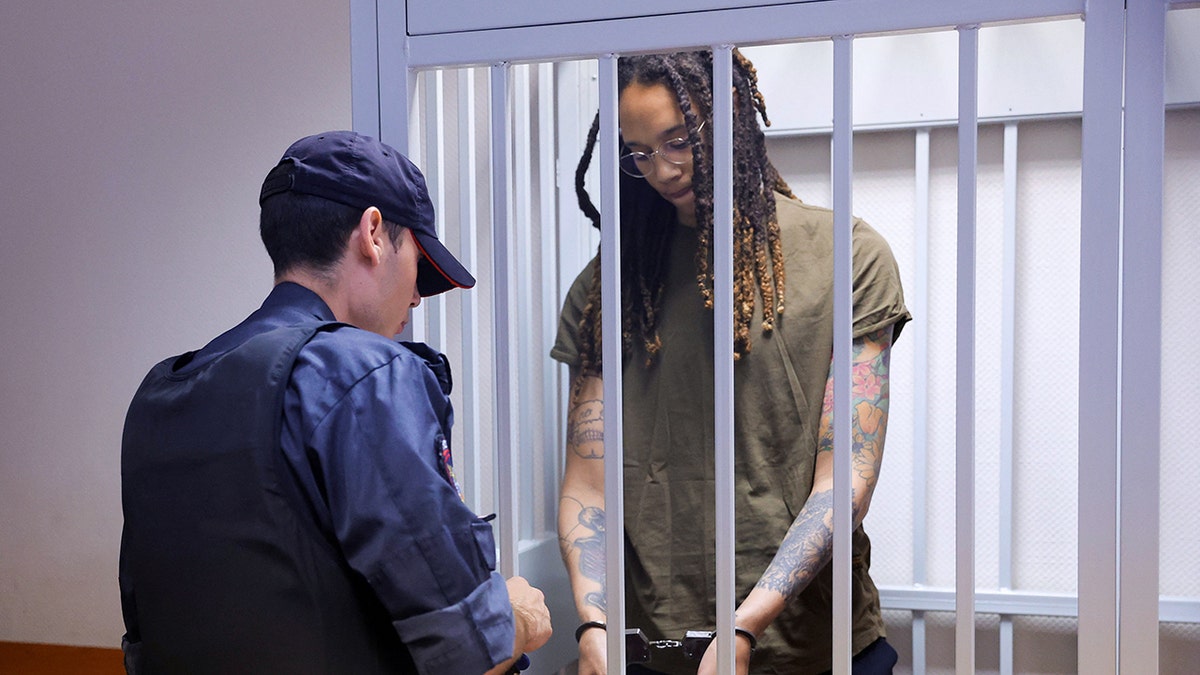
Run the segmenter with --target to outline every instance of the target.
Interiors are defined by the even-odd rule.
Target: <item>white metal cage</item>
[[[501,571],[529,576],[547,589],[559,633],[535,668],[552,673],[571,656],[574,615],[553,531],[565,378],[547,359],[563,290],[596,248],[574,207],[565,157],[582,141],[582,124],[600,109],[602,148],[616,138],[616,60],[620,54],[712,47],[715,82],[728,82],[730,47],[819,46],[828,53],[827,95],[774,139],[829,136],[829,194],[837,228],[835,374],[849,372],[849,226],[855,195],[855,139],[870,130],[908,129],[914,158],[912,310],[912,536],[911,583],[882,586],[884,608],[912,613],[912,672],[927,673],[927,626],[936,612],[953,612],[954,672],[975,673],[980,615],[998,616],[998,672],[1014,673],[1014,617],[1077,617],[1077,673],[1158,672],[1162,623],[1200,624],[1200,599],[1159,596],[1161,544],[1162,494],[1164,251],[1164,111],[1200,102],[1200,68],[1186,59],[1168,82],[1168,15],[1196,4],[1166,0],[1029,0],[894,3],[881,0],[755,0],[657,3],[655,16],[630,0],[581,6],[540,0],[515,6],[468,0],[351,0],[354,127],[411,154],[425,170],[444,238],[482,281],[477,291],[427,303],[414,321],[414,337],[432,342],[461,364],[457,396],[459,452],[469,499],[479,508],[499,512]],[[1074,120],[1080,140],[1078,200],[1078,269],[1077,363],[1070,374],[1076,435],[1077,586],[1072,592],[1023,591],[1013,575],[1015,405],[1020,371],[1014,364],[1018,209],[1017,156],[1023,121],[1033,118]],[[931,209],[954,207],[953,343],[953,587],[930,587],[926,547],[930,470],[929,373],[936,348],[920,318],[928,308]],[[1043,26],[1066,17],[1077,23],[1079,79],[1065,90],[1049,87],[1042,111],[1007,106],[987,89],[995,53],[1015,52],[993,28],[1032,23]],[[978,271],[982,263],[1000,269],[999,392],[984,403],[998,406],[996,510],[996,582],[978,581],[980,529]],[[904,114],[859,114],[855,64],[890,39],[924,35],[941,51],[915,64],[933,70],[953,58],[951,85]],[[714,240],[718,400],[716,466],[732,467],[732,358],[732,249],[731,235]],[[619,346],[619,296],[616,162],[601,152],[598,170],[606,350]],[[979,238],[981,124],[995,124],[1003,198],[998,255],[983,258]],[[718,488],[718,610],[720,635],[732,636],[734,534],[731,480]],[[849,536],[835,541],[835,673],[849,673]],[[620,405],[607,406],[606,501],[611,533],[622,523]],[[729,138],[715,138],[716,235],[731,233]],[[932,197],[930,157],[952,133],[955,143],[952,205]],[[834,531],[850,532],[849,452],[837,451]],[[610,608],[620,608],[623,592],[622,537],[608,537]],[[624,662],[621,611],[610,614],[609,664]],[[605,400],[621,401],[620,372],[605,375]],[[838,385],[836,420],[849,420],[849,386]],[[717,639],[722,672],[734,672],[729,637]],[[730,96],[714,96],[714,117],[729,127]],[[1178,192],[1195,194],[1199,166]]]

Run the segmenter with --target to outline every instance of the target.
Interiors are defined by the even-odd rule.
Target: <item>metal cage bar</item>
[[[460,452],[465,461],[458,473],[465,479],[462,487],[467,500],[478,513],[481,508],[482,493],[481,448],[480,428],[482,416],[478,373],[481,366],[479,335],[480,314],[478,293],[465,293],[460,299],[461,338],[463,366],[458,377],[461,382],[462,402],[460,439]],[[478,270],[477,161],[477,127],[474,115],[475,105],[475,70],[465,67],[457,72],[457,132],[459,138],[457,160],[459,171],[458,194],[458,207],[460,234],[458,258],[469,270]]]
[[[976,178],[978,155],[978,25],[959,27],[959,101],[957,189],[958,193],[956,383],[956,597],[956,672],[961,675],[975,672],[975,436],[975,394],[976,208]]]
[[[733,152],[732,47],[728,45],[713,46],[713,170],[714,200],[713,213],[714,305],[713,312],[714,348],[714,427],[716,531],[716,566],[717,672],[734,672],[735,658],[733,622],[735,603],[734,581],[735,577],[734,424],[733,306]]]
[[[496,418],[495,440],[498,481],[497,511],[500,530],[499,544],[501,572],[507,577],[517,574],[517,542],[519,537],[518,504],[519,466],[514,460],[513,400],[512,391],[513,378],[511,332],[512,306],[510,281],[513,277],[510,222],[510,110],[511,88],[509,63],[501,62],[490,67],[490,137],[491,141],[493,245],[493,285],[492,307],[494,342],[494,406]]]
[[[853,36],[843,35],[834,38],[834,73],[832,157],[833,243],[833,353],[831,370],[834,386],[833,436],[834,440],[833,539],[833,671],[839,675],[850,673],[852,614],[851,602],[852,516],[852,494],[851,345],[853,338],[852,278],[853,274],[852,240],[853,124]]]
[[[926,321],[914,321],[911,329],[914,334],[914,377],[913,485],[913,585],[927,584],[928,534],[926,519],[928,496],[928,427],[929,405],[928,367],[929,361],[929,333]],[[914,262],[915,288],[911,296],[913,316],[928,316],[929,272],[930,130],[925,128],[915,131],[915,165]],[[926,668],[926,622],[923,610],[913,610],[913,673],[923,675]]]
[[[1001,331],[1001,406],[999,463],[998,584],[1002,591],[1011,589],[1013,582],[1013,505],[1014,439],[1015,428],[1014,417],[1015,395],[1014,383],[1016,295],[1017,193],[1018,123],[1010,122],[1004,126],[1003,157],[1004,190]],[[1012,616],[1003,614],[1000,618],[1000,675],[1012,675],[1014,656],[1014,629]]]
[[[1123,50],[1117,47],[1123,44],[1123,2],[1090,2],[1085,26],[1084,113],[1082,121],[1082,174],[1080,287],[1089,291],[1080,295],[1080,350],[1079,380],[1079,449],[1088,455],[1087,467],[1081,461],[1078,470],[1079,498],[1079,560],[1088,562],[1079,565],[1079,672],[1100,675],[1116,673],[1118,585],[1117,572],[1117,468],[1119,453],[1117,437],[1118,401],[1118,345],[1115,327],[1119,325],[1118,247],[1120,230]]]
[[[417,79],[404,42],[400,40],[377,40],[376,55],[378,86],[375,99],[378,107],[378,138],[404,154],[409,154],[410,119],[414,116],[412,106],[417,98]],[[403,3],[391,2],[375,2],[376,34],[387,34],[397,29],[402,36],[407,29]],[[357,100],[367,98],[364,92]],[[363,115],[370,116],[368,111],[364,111]]]
[[[422,170],[426,180],[429,197],[433,203],[436,229],[439,238],[444,240],[446,235],[445,180],[446,175],[444,74],[441,69],[424,72],[423,88],[425,132],[421,138],[422,149],[425,157],[425,165]],[[424,336],[416,336],[417,340],[427,342],[439,350],[445,350],[446,322],[446,310],[444,297],[432,297],[422,302],[418,328]]]
[[[543,337],[542,345],[553,344],[557,329],[557,320],[550,308],[556,308],[560,305],[558,265],[546,263],[556,259],[559,246],[559,232],[555,219],[556,215],[555,200],[548,198],[555,194],[555,167],[554,84],[553,65],[544,63],[537,66],[537,93],[538,99],[537,118],[539,161],[538,181],[540,200],[539,210],[542,314],[540,325]],[[560,406],[559,384],[561,368],[544,368],[542,374],[542,439],[547,449],[542,484],[543,494],[547,495],[544,517],[552,530],[556,521],[557,501],[548,497],[557,493],[563,462],[560,453],[552,450],[561,446]]]
[[[532,120],[529,103],[531,99],[530,65],[518,64],[510,67],[510,85],[512,89],[512,153],[513,225],[511,232],[514,248],[513,269],[523,271],[514,275],[515,297],[520,298],[510,309],[516,316],[514,349],[518,364],[532,363],[536,343],[533,337],[538,324],[533,315],[533,269],[535,245],[533,227],[533,189]],[[534,373],[532,367],[514,367],[518,396],[514,396],[518,423],[515,436],[517,441],[514,451],[518,459],[518,492],[532,496],[534,487],[533,434],[535,430],[533,396]],[[518,538],[531,538],[533,534],[534,508],[533,499],[522,499],[520,503],[520,521],[517,527]]]
[[[1159,567],[1162,298],[1163,193],[1165,125],[1165,28],[1167,5],[1166,0],[1128,0],[1126,12],[1126,70],[1137,75],[1125,77],[1125,103],[1121,304],[1121,317],[1119,515],[1120,532],[1119,567],[1119,669],[1124,672],[1157,672],[1159,660]]]
[[[623,449],[621,441],[623,433],[623,383],[622,370],[620,249],[621,243],[619,220],[619,187],[617,158],[613,152],[600,152],[601,215],[602,357],[604,363],[617,365],[606,370],[603,381],[604,423],[606,539],[606,563],[608,671],[610,675],[621,675],[624,671],[625,652],[624,631],[624,546]],[[618,135],[617,54],[608,54],[599,60],[600,127],[598,141],[600,148],[615,148]]]

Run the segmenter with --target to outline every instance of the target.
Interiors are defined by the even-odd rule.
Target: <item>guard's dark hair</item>
[[[765,138],[755,115],[769,126],[764,99],[757,86],[757,73],[752,63],[735,49],[733,55],[734,115],[733,125],[734,279],[734,359],[751,351],[750,325],[756,303],[762,302],[763,332],[772,331],[776,315],[784,310],[785,271],[774,198],[776,192],[794,198],[792,192],[766,155]],[[663,271],[676,222],[675,207],[660,196],[646,180],[620,174],[621,207],[622,323],[623,353],[632,354],[636,338],[650,367],[661,344],[657,329]],[[699,241],[696,258],[698,288],[707,308],[712,308],[712,259],[713,204],[712,147],[697,131],[712,112],[712,55],[709,50],[668,54],[621,57],[618,66],[618,90],[623,93],[630,84],[662,84],[677,97],[693,149],[693,186]],[[598,258],[579,328],[582,373],[598,376],[602,369],[600,268]],[[591,128],[576,174],[576,191],[581,209],[597,229],[601,216],[584,187],[584,178],[597,141],[599,122],[598,114]]]
[[[275,277],[279,278],[287,272],[302,268],[314,273],[321,274],[329,272],[343,253],[351,233],[360,221],[364,210],[312,195],[294,192],[285,192],[269,197],[263,201],[260,214],[260,235],[273,264]],[[390,242],[396,247],[404,227],[384,219]]]

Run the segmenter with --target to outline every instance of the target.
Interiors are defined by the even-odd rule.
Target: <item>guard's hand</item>
[[[747,675],[751,656],[750,642],[744,637],[735,635],[736,658],[735,663],[737,675]],[[717,675],[716,661],[717,641],[714,639],[705,652],[698,670],[698,675]]]
[[[513,609],[516,629],[515,654],[529,653],[543,646],[549,639],[552,632],[550,616],[542,591],[530,585],[524,578],[517,576],[505,581]]]
[[[607,675],[607,633],[605,629],[593,628],[584,632],[580,637],[578,675]]]

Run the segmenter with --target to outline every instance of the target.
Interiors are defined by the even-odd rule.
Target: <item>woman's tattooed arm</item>
[[[826,384],[812,491],[808,499],[786,534],[776,555],[755,587],[785,599],[805,588],[830,559],[832,552],[832,471],[834,444],[832,419],[833,415],[833,380],[831,375]],[[889,403],[889,364],[892,327],[888,327],[854,340],[852,372],[851,461],[854,473],[852,498],[854,526],[860,524],[868,509],[881,466]]]
[[[580,616],[587,620],[603,620],[606,614],[605,591],[605,523],[603,457],[604,421],[601,379],[594,377],[575,377],[572,389],[567,418],[565,470],[559,506],[558,523],[560,550],[570,578]]]

